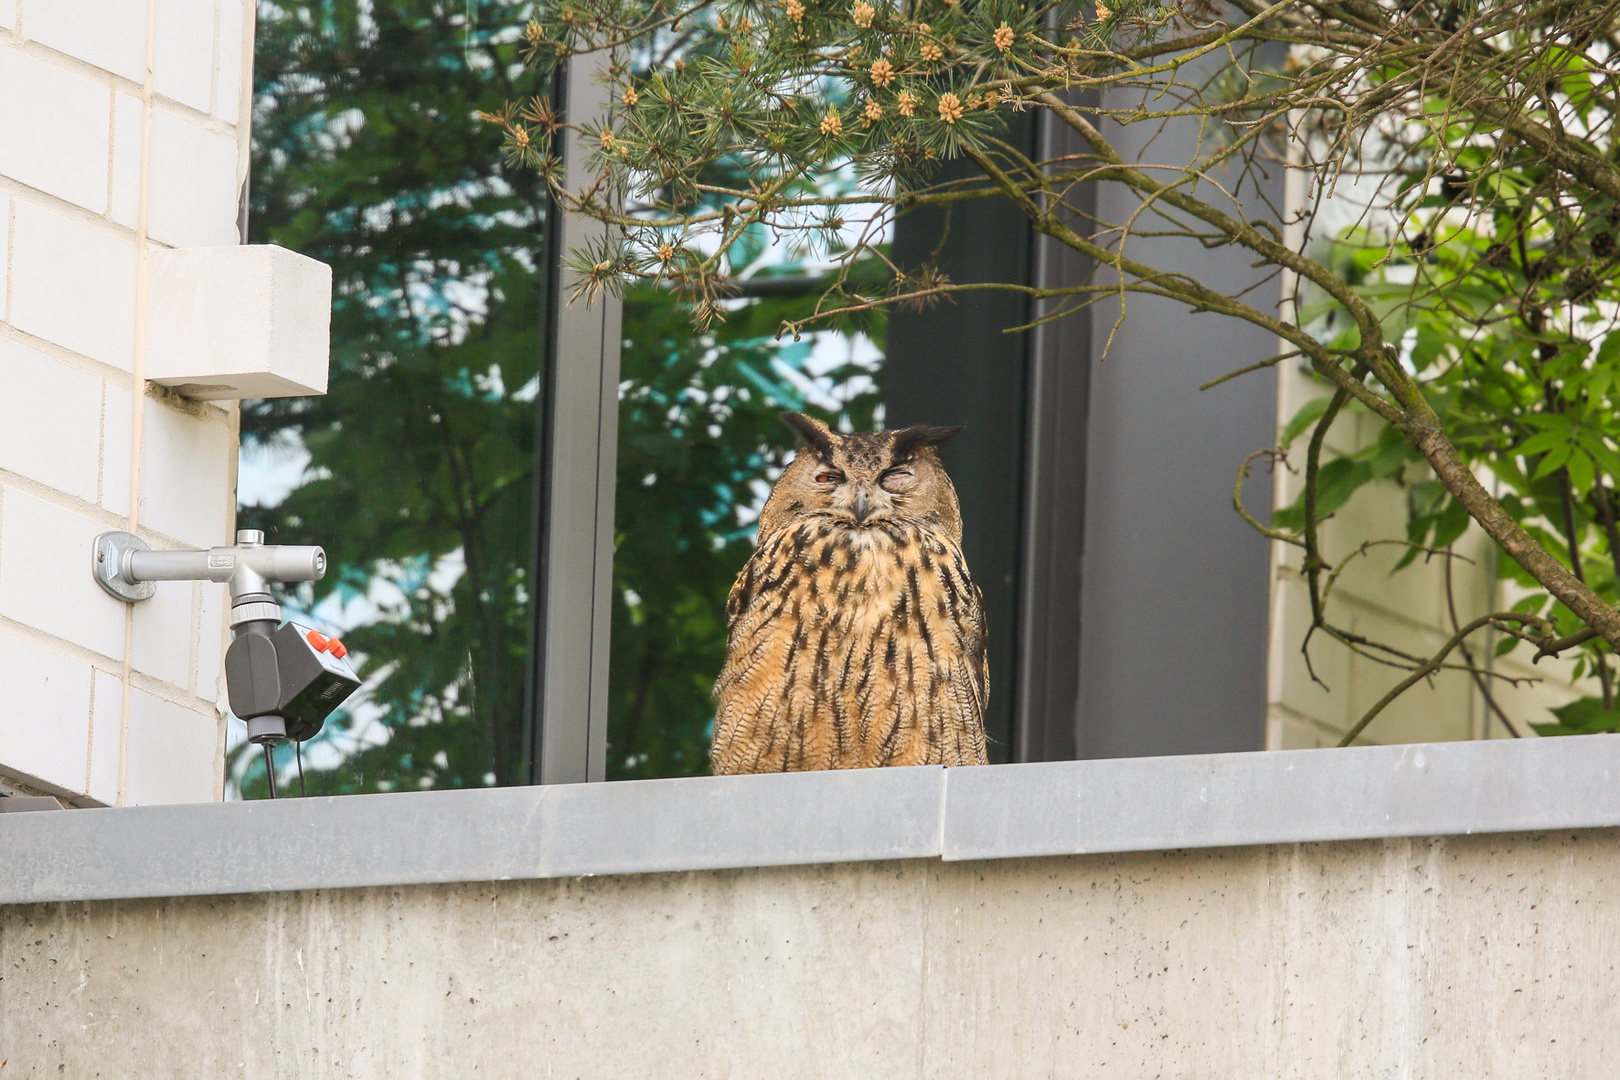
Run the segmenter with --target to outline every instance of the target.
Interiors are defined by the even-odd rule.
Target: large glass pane
[[[245,402],[239,491],[241,527],[264,528],[270,542],[321,543],[331,559],[325,581],[287,594],[288,615],[344,638],[366,679],[365,686],[302,752],[311,794],[523,783],[527,780],[525,697],[535,519],[534,439],[541,355],[544,189],[533,171],[502,166],[498,138],[473,115],[535,91],[516,54],[527,4],[498,0],[280,0],[259,5],[250,228],[252,242],[279,244],[329,263],[334,271],[331,385],[326,397]],[[259,755],[238,744],[229,763],[233,786],[250,798],[265,790]]]
[[[773,338],[783,319],[803,317],[813,308],[819,276],[795,260],[752,282],[721,324],[694,330],[688,309],[666,292],[643,288],[627,295],[624,313],[607,774],[609,779],[706,774],[714,713],[710,690],[725,656],[725,601],[735,577],[754,549],[757,516],[795,441],[777,415],[784,409],[808,410],[846,431],[883,427],[881,386],[883,321],[807,334],[798,342]]]
[[[1026,338],[1002,331],[1025,321],[1026,302],[1017,294],[968,295],[958,304],[824,327],[798,341],[774,338],[784,319],[804,319],[829,281],[827,260],[840,241],[838,232],[808,230],[803,235],[761,235],[732,261],[742,269],[742,293],[728,303],[725,322],[694,329],[688,308],[670,290],[632,290],[624,308],[608,778],[706,774],[714,714],[711,687],[725,659],[725,596],[754,547],[756,516],[796,441],[777,416],[783,409],[805,410],[844,432],[914,424],[967,425],[944,453],[964,511],[964,553],[984,595],[990,642],[991,696],[985,719],[992,761],[1011,760],[1015,636],[1023,499]],[[1014,208],[998,200],[974,200],[951,213],[915,214],[877,232],[882,254],[912,268],[933,262],[954,281],[1024,281],[1029,268],[1028,225]],[[817,178],[821,190],[851,189],[859,180],[848,170]],[[858,271],[882,281],[885,264],[872,258]],[[1013,137],[1033,138],[1032,125],[1020,122]],[[859,234],[868,223],[849,220],[842,228]],[[943,169],[936,181],[950,184],[956,174]]]

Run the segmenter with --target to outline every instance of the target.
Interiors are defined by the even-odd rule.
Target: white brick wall
[[[109,133],[108,115],[109,89],[15,48],[0,50],[0,100],[7,104],[0,112],[0,174],[94,212],[103,211],[106,201],[106,167]],[[51,154],[38,153],[42,146],[52,147]]]
[[[15,342],[0,338],[0,421],[0,469],[27,476],[51,488],[93,505],[99,501],[103,396],[103,381],[88,371],[32,351]]]
[[[79,218],[19,196],[14,199],[11,245],[11,286],[10,325],[17,330],[89,360],[130,371],[133,360],[136,250],[129,239],[86,216]]]
[[[100,531],[134,528],[155,547],[190,547],[229,542],[234,522],[236,409],[182,401],[133,377],[144,364],[136,322],[147,248],[234,244],[247,133],[243,107],[250,72],[253,0],[0,0],[0,783],[57,795],[83,805],[215,800],[223,790],[223,724],[218,708],[227,601],[220,586],[166,582],[153,600],[131,607],[102,594],[89,575],[89,540]],[[132,459],[140,497],[131,507]]]

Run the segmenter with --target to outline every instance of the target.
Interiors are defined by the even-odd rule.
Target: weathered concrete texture
[[[702,1077],[1128,1077],[1132,1078],[1601,1077],[1620,1075],[1620,831],[1383,841],[960,863],[925,861],[0,908],[0,1051],[8,1077]]]

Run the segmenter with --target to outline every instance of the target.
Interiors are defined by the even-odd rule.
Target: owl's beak
[[[857,488],[853,507],[854,515],[857,524],[862,524],[868,515],[868,506],[865,488]]]

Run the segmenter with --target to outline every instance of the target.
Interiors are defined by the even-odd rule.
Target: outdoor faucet
[[[326,553],[318,546],[264,545],[261,530],[239,530],[234,545],[203,550],[159,551],[129,532],[105,532],[94,540],[92,570],[98,584],[110,595],[132,604],[154,596],[157,582],[202,580],[227,584],[232,599],[230,621],[233,639],[224,660],[230,710],[247,723],[249,740],[264,747],[271,797],[276,798],[272,745],[285,737],[301,742],[318,733],[326,717],[361,684],[346,658],[347,648],[338,640],[292,623],[281,625],[282,610],[269,591],[269,584],[320,580],[326,571]]]

